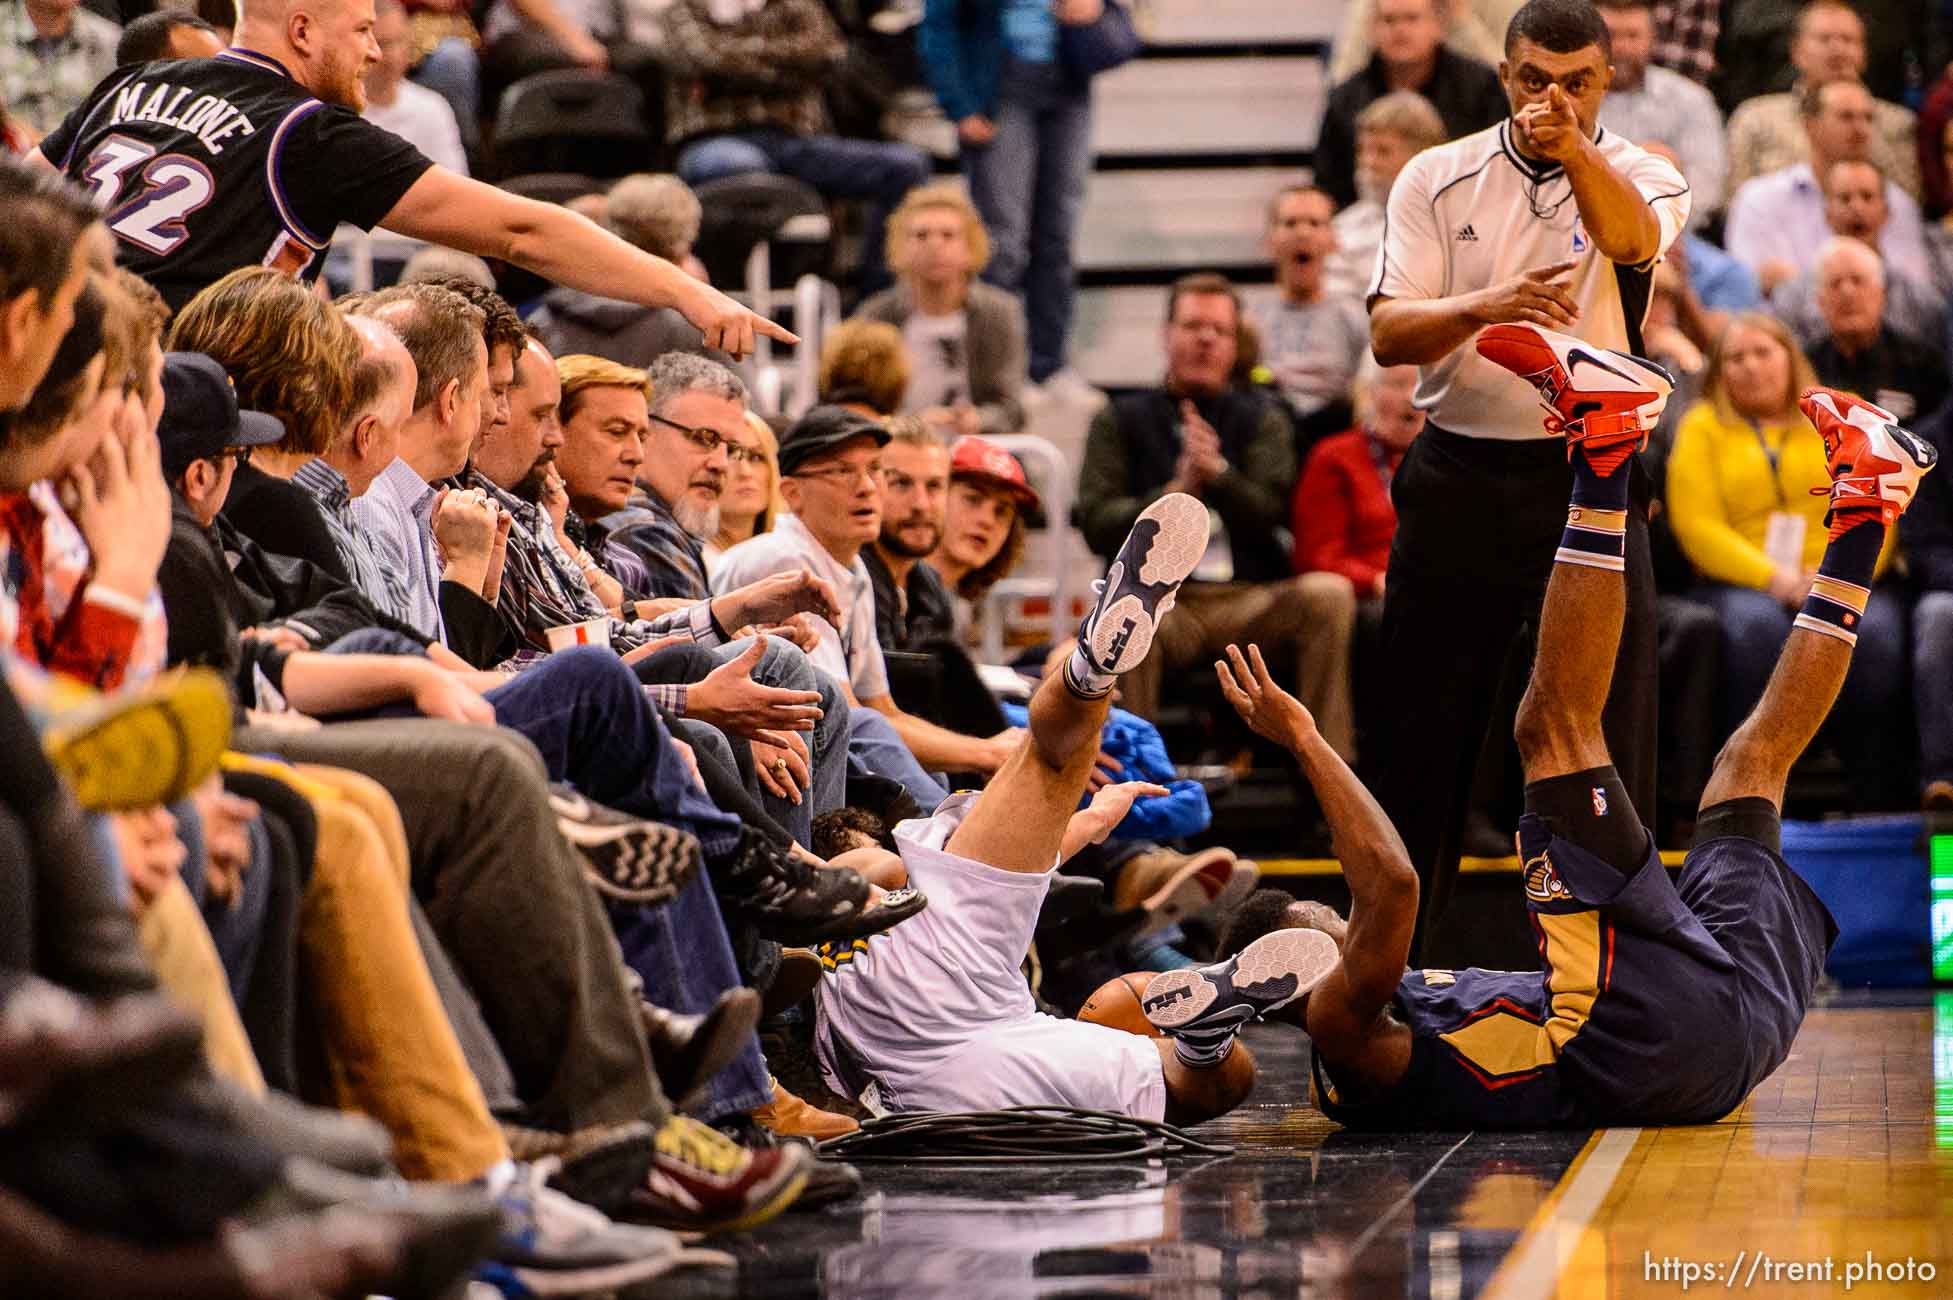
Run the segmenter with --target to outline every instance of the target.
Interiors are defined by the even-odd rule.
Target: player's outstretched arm
[[[1290,749],[1317,795],[1353,898],[1341,962],[1310,996],[1307,1027],[1333,1061],[1357,1059],[1403,976],[1417,915],[1419,882],[1399,834],[1369,791],[1321,736],[1306,708],[1273,681],[1257,646],[1250,646],[1246,655],[1230,644],[1226,660],[1215,665],[1224,696],[1255,732]]]
[[[689,275],[669,261],[639,250],[568,208],[517,196],[435,165],[413,185],[381,222],[388,230],[519,265],[554,282],[594,294],[677,310],[702,332],[704,344],[741,358],[752,351],[756,333],[787,343],[799,342],[795,335]]]

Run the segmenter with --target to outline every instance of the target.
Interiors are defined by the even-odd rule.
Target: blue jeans
[[[904,787],[928,816],[950,793],[923,768],[887,718],[873,709],[862,707],[849,711],[849,761],[870,774],[896,781]]]
[[[1890,739],[1905,727],[1906,616],[1902,597],[1888,585],[1873,589],[1860,627],[1852,661],[1827,729],[1852,775],[1850,784],[1860,810],[1881,810],[1908,806],[1913,802],[1906,789],[1906,755]],[[1714,608],[1720,621],[1723,654],[1721,671],[1722,735],[1726,736],[1745,719],[1761,698],[1792,627],[1793,613],[1764,591],[1710,583],[1691,593],[1690,598]]]
[[[661,718],[646,700],[636,677],[608,647],[582,647],[560,652],[486,694],[500,722],[524,735],[540,751],[551,780],[566,781],[590,798],[633,815],[675,824],[698,835],[710,855],[736,842],[739,821],[713,807],[676,750]],[[681,1014],[703,1014],[720,994],[741,984],[727,931],[707,878],[701,873],[671,903],[656,907],[613,906],[610,917],[626,962],[642,979],[648,1001]],[[751,1111],[771,1099],[768,1071],[754,1037],[711,1085],[703,1111],[714,1118]]]
[[[711,180],[757,172],[778,173],[800,180],[825,196],[866,199],[869,203],[864,239],[863,288],[879,288],[888,281],[884,254],[886,217],[908,192],[933,174],[929,158],[910,144],[819,135],[803,136],[769,128],[696,139],[681,149],[674,168],[682,180],[694,187]]]
[[[768,647],[751,675],[756,682],[782,689],[819,692],[823,716],[811,733],[799,733],[808,746],[812,783],[799,805],[766,792],[755,778],[746,782],[766,812],[803,846],[811,846],[813,818],[845,805],[850,707],[843,692],[832,679],[815,668],[802,651],[780,637],[768,637]],[[749,647],[743,639],[711,652],[721,664],[736,658]]]
[[[962,146],[962,164],[975,203],[988,229],[993,251],[983,279],[1023,298],[1026,313],[1030,379],[1039,383],[1064,365],[1075,297],[1072,248],[1090,171],[1090,90],[1067,75],[1059,63],[1032,64],[1007,59],[993,116],[997,136],[986,146]]]
[[[1932,591],[1921,594],[1913,611],[1913,687],[1920,743],[1920,781],[1953,780],[1953,592]]]

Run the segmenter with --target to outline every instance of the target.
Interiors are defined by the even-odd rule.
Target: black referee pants
[[[1387,575],[1380,660],[1384,705],[1363,754],[1371,787],[1401,834],[1421,880],[1420,914],[1410,962],[1414,965],[1458,964],[1471,958],[1470,944],[1450,942],[1440,925],[1456,879],[1461,834],[1480,750],[1490,727],[1509,745],[1520,692],[1528,674],[1504,671],[1514,654],[1529,669],[1543,597],[1564,523],[1572,479],[1560,438],[1516,442],[1468,438],[1428,425],[1406,454],[1391,487],[1399,519]],[[1657,721],[1657,609],[1646,516],[1647,486],[1638,464],[1627,536],[1627,611],[1604,724],[1612,761],[1643,817],[1654,813]]]

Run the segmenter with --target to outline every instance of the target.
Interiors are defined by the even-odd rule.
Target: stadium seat
[[[820,276],[829,259],[832,228],[825,201],[807,184],[775,173],[753,173],[707,181],[695,189],[704,213],[694,252],[705,265],[714,282],[760,313],[778,320],[789,307],[787,325],[802,337],[790,374],[774,364],[771,340],[762,335],[755,342],[756,401],[762,412],[796,415],[812,404],[817,385],[819,350],[826,328],[839,320],[839,289]]]
[[[511,173],[578,172],[601,177],[613,177],[650,168],[654,163],[652,140],[643,123],[645,97],[637,85],[628,79],[571,69],[538,73],[511,85],[501,99],[495,127],[495,152],[503,170]]]

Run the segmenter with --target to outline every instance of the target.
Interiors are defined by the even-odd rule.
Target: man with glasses
[[[645,597],[698,600],[711,594],[703,559],[703,542],[718,533],[720,501],[731,462],[764,459],[756,436],[746,424],[748,392],[740,377],[719,363],[690,352],[667,352],[646,371],[652,397],[647,412],[650,423],[634,488],[620,507],[595,466],[566,448],[561,461],[572,507],[589,523],[592,550],[613,569],[638,568],[645,574]]]
[[[877,634],[873,583],[860,553],[881,534],[883,451],[891,436],[881,424],[838,407],[822,406],[809,411],[780,440],[781,492],[789,508],[770,531],[732,548],[724,556],[713,584],[721,592],[778,572],[805,571],[826,580],[836,591],[842,611],[839,625],[822,628],[821,641],[809,657],[845,688],[851,711],[850,751],[873,772],[900,781],[927,812],[947,794],[927,771],[994,773],[1015,749],[1016,732],[985,738],[958,734],[901,710],[893,699]]]

